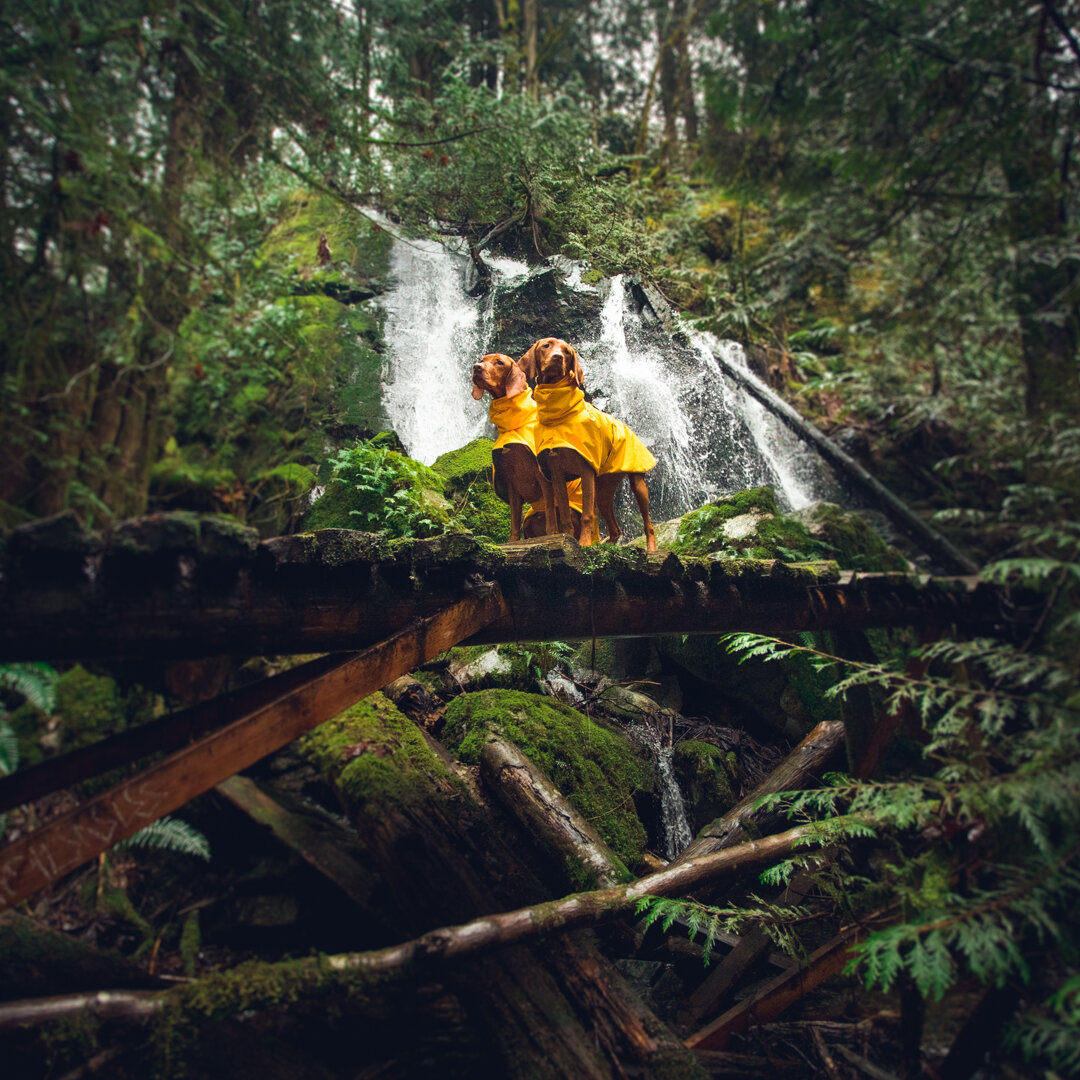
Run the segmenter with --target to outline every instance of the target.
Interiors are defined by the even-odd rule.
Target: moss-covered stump
[[[314,503],[303,520],[305,530],[334,529],[368,530],[400,538],[436,536],[451,530],[450,505],[442,494],[443,482],[438,473],[403,454],[368,443],[340,452],[332,461],[333,470],[324,492]]]
[[[464,762],[478,763],[487,733],[494,729],[516,745],[551,778],[559,790],[597,831],[623,862],[632,868],[639,867],[647,836],[634,807],[633,796],[645,794],[652,785],[652,768],[637,756],[630,740],[550,697],[505,690],[487,690],[460,696],[450,703],[445,714],[444,741]]]
[[[721,816],[738,801],[730,786],[736,771],[735,754],[712,743],[699,740],[687,740],[675,746],[673,756],[673,764],[676,776],[692,816],[692,829],[696,833],[710,822]]]
[[[492,440],[480,437],[457,450],[449,451],[438,457],[432,466],[433,470],[444,478],[444,494],[454,504],[453,517],[456,524],[497,543],[506,543],[510,534],[510,509],[495,493],[492,481]]]

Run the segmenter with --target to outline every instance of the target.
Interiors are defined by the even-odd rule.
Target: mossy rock
[[[777,559],[788,561],[806,561],[821,558],[825,551],[824,545],[813,537],[803,524],[779,512],[772,487],[764,486],[723,497],[682,517],[671,549],[679,554],[705,556],[716,553],[734,558]]]
[[[352,449],[340,452],[333,461],[333,470],[323,494],[308,511],[303,523],[305,530],[352,529],[384,533],[393,537],[433,537],[452,530],[450,505],[442,493],[443,479],[430,468],[400,453],[363,444]]]
[[[762,740],[774,739],[778,735],[793,741],[799,741],[819,721],[840,719],[840,707],[836,699],[824,696],[833,680],[829,674],[816,671],[804,654],[796,654],[778,661],[748,660],[740,663],[738,657],[728,653],[723,637],[708,635],[664,635],[654,639],[656,649],[663,659],[707,686],[721,688],[723,693],[710,694],[715,709],[706,701],[706,709],[714,721],[746,729]]]
[[[698,740],[690,740],[679,743],[673,750],[673,764],[676,776],[692,815],[692,825],[695,833],[730,809],[738,801],[730,786],[736,767],[731,755],[714,744]]]
[[[431,749],[420,730],[379,692],[358,703],[303,737],[297,744],[298,751],[314,763],[321,773],[336,786],[347,806],[353,808],[366,804],[406,806],[420,802],[459,783],[453,774]]]
[[[446,663],[446,679],[441,689],[449,694],[486,689],[507,689],[537,692],[541,690],[541,680],[546,673],[560,666],[569,656],[570,647],[561,642],[536,642],[538,643],[467,646],[457,646],[447,651],[442,658]]]
[[[812,537],[824,544],[829,558],[834,559],[841,568],[859,571],[885,571],[906,572],[909,568],[908,562],[896,548],[890,546],[863,518],[832,503],[820,502],[791,514],[792,518],[805,526]]]
[[[437,458],[432,468],[445,479],[444,495],[454,503],[453,517],[457,525],[498,543],[508,542],[510,533],[510,507],[496,495],[492,482],[492,440],[481,437],[456,450],[447,452]]]
[[[486,690],[462,695],[451,702],[445,713],[444,741],[464,762],[478,763],[488,732],[496,731],[519,747],[536,765],[545,771],[563,794],[594,827],[624,863],[633,868],[639,867],[647,836],[634,808],[633,796],[652,789],[652,767],[636,755],[630,740],[550,697],[509,690]]]
[[[333,287],[363,282],[381,290],[389,276],[392,237],[376,223],[347,204],[324,194],[302,189],[293,192],[284,200],[279,220],[260,250],[259,259],[293,270],[302,280],[323,281]],[[319,238],[325,232],[331,251],[331,261],[325,268],[321,266],[318,254]]]

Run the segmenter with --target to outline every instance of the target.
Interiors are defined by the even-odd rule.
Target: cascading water
[[[835,481],[818,456],[722,373],[712,354],[720,349],[741,362],[740,346],[688,330],[681,345],[643,320],[628,283],[619,275],[597,287],[581,283],[580,266],[553,259],[561,289],[587,299],[599,316],[575,322],[573,344],[581,355],[586,373],[586,389],[594,403],[628,423],[653,451],[659,463],[648,479],[654,521],[674,518],[724,493],[771,483],[783,508],[794,509],[836,492]],[[521,352],[529,342],[496,340],[499,304],[552,269],[503,258],[488,258],[493,280],[487,295],[476,300],[465,293],[467,258],[434,241],[398,241],[390,255],[394,285],[384,298],[388,352],[384,406],[392,425],[411,455],[427,464],[482,434],[494,434],[486,419],[487,403],[471,398],[471,366],[487,351]],[[629,536],[638,528],[638,517],[625,490],[620,517]],[[546,332],[566,335],[561,321]]]
[[[648,747],[657,766],[658,781],[657,786],[660,798],[660,821],[663,834],[664,854],[669,859],[673,858],[689,845],[693,838],[693,833],[686,811],[683,797],[674,773],[673,760],[673,750],[670,737],[665,737],[658,727],[647,722],[634,728],[634,732]]]

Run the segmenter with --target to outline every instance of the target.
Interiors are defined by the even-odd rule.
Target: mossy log
[[[366,848],[368,862],[381,879],[401,927],[418,929],[480,912],[498,912],[510,898],[536,899],[545,891],[509,843],[493,827],[488,814],[471,799],[430,740],[378,694],[307,737],[298,747],[333,783]],[[498,1050],[508,1077],[614,1077],[634,1068],[649,1076],[673,1055],[684,1060],[692,1077],[697,1066],[680,1042],[644,1009],[587,936],[551,945],[519,946],[478,957],[452,971],[446,982]],[[382,950],[374,968],[326,960],[331,969],[365,978],[420,974],[422,962],[436,955],[409,944]],[[453,929],[432,931],[420,937],[430,949],[437,940],[453,941]],[[476,923],[483,926],[499,915],[483,915]]]
[[[516,946],[547,934],[594,926],[633,910],[640,898],[652,895],[681,895],[701,882],[787,857],[794,850],[813,842],[818,833],[816,826],[806,825],[674,865],[628,884],[577,894],[511,911],[478,917],[464,924],[440,927],[401,944],[371,951],[285,961],[260,966],[266,977],[253,982],[243,967],[223,974],[215,993],[215,1016],[278,1002],[286,977],[296,995],[321,989],[345,976],[375,988],[381,980],[416,976],[420,966],[473,958],[484,952]],[[139,1018],[171,1006],[184,997],[202,1001],[197,985],[217,978],[212,975],[196,983],[144,996],[133,991],[131,1010],[114,1013]],[[414,904],[401,908],[403,920],[409,921]],[[28,1002],[8,1003],[12,1009],[26,1010]],[[0,1024],[7,1008],[0,1004]],[[85,995],[63,995],[67,999]]]
[[[784,563],[773,560],[694,558],[605,546],[583,548],[562,535],[500,548],[458,533],[427,540],[388,541],[384,536],[334,528],[259,542],[256,532],[228,521],[175,512],[122,522],[106,537],[85,533],[72,516],[43,520],[13,530],[0,557],[0,660],[176,657],[302,653],[360,649],[480,589],[501,592],[507,612],[471,640],[475,643],[752,630],[765,633],[870,626],[922,625],[926,620],[975,626],[997,623],[1002,588],[972,579],[925,579],[899,574],[842,574],[833,563]]]
[[[480,757],[481,774],[499,799],[525,828],[529,835],[536,838],[559,859],[572,868],[571,875],[579,880],[583,878],[596,887],[606,887],[631,880],[629,871],[594,829],[558,790],[548,777],[518,748],[503,738],[493,734],[488,736]]]

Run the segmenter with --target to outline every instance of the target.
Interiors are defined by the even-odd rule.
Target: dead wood
[[[601,888],[632,880],[632,875],[594,829],[558,790],[549,778],[515,745],[496,735],[490,735],[481,754],[481,774],[500,800],[531,836],[535,837],[560,860],[570,860],[581,868],[591,882]]]
[[[806,1076],[807,1066],[802,1062],[738,1053],[714,1051],[696,1051],[695,1056],[711,1077],[729,1077],[735,1080],[771,1080],[778,1076]]]
[[[389,545],[384,538],[346,530],[327,530],[257,542],[254,534],[238,528],[229,538],[203,536],[218,526],[164,513],[119,524],[107,540],[80,533],[61,552],[49,546],[50,520],[19,527],[0,556],[0,661],[152,657],[172,660],[231,654],[265,655],[362,649],[486,587],[503,593],[508,608],[471,639],[475,643],[752,630],[765,633],[875,626],[922,625],[929,619],[976,627],[997,621],[1004,588],[974,579],[921,579],[903,574],[843,574],[832,564],[762,563],[754,560],[684,559],[670,553],[647,554],[637,549],[582,549],[569,537],[552,537],[499,550],[461,535]]]
[[[410,671],[492,619],[501,609],[503,601],[497,592],[476,594],[359,653],[325,659],[319,675],[136,775],[0,849],[0,909],[14,904],[73,869],[350,706],[404,672]]]
[[[769,950],[772,941],[764,930],[759,927],[752,929],[739,939],[732,949],[711,971],[690,997],[679,1019],[680,1027],[690,1029],[705,1016],[714,1012],[748,972]],[[803,871],[794,876],[776,902],[779,906],[793,906],[801,903],[810,891],[811,885],[809,874]]]
[[[850,948],[865,936],[869,924],[852,924],[810,955],[806,963],[793,971],[776,977],[759,990],[733,1007],[687,1039],[686,1044],[693,1049],[724,1049],[731,1036],[753,1025],[766,1023],[782,1013],[787,1008],[832,975],[839,973],[848,961]]]
[[[674,861],[678,863],[740,843],[748,837],[747,825],[760,829],[771,815],[754,807],[755,803],[764,795],[816,786],[824,767],[844,741],[844,724],[834,721],[823,721],[817,725],[755,789],[721,817],[703,829],[697,838]]]
[[[314,972],[363,974],[373,979],[414,977],[416,963],[430,964],[458,960],[553,933],[598,924],[633,908],[642,896],[677,894],[713,877],[781,858],[808,842],[817,832],[812,826],[799,826],[783,833],[697,858],[627,884],[573,895],[513,911],[479,917],[461,925],[443,927],[397,945],[361,953],[349,953],[287,962],[293,973],[309,969]],[[31,1017],[68,1015],[96,997],[91,993],[0,1004],[0,1027],[8,1017],[20,1016],[14,1023],[27,1023]],[[110,1016],[140,1018],[161,1009],[170,998],[185,992],[185,986],[161,991],[101,992],[110,1009]],[[255,1007],[257,1003],[247,999],[247,1007]]]
[[[425,685],[409,675],[404,675],[385,686],[382,691],[404,714],[425,731],[431,732],[436,728],[445,710],[445,706],[440,698]]]
[[[843,1045],[837,1045],[837,1051],[853,1065],[872,1080],[899,1080],[894,1074],[876,1065],[863,1056]]]
[[[811,1032],[814,1047],[830,1080],[840,1080],[840,1072],[825,1042],[820,1028],[815,1026]]]
[[[162,993],[149,990],[100,990],[89,992],[19,1000],[0,1003],[0,1031],[25,1026],[34,1026],[59,1020],[84,1016],[89,1014],[100,1020],[120,1018],[128,1020],[141,1020],[159,1011],[164,1002]]]

